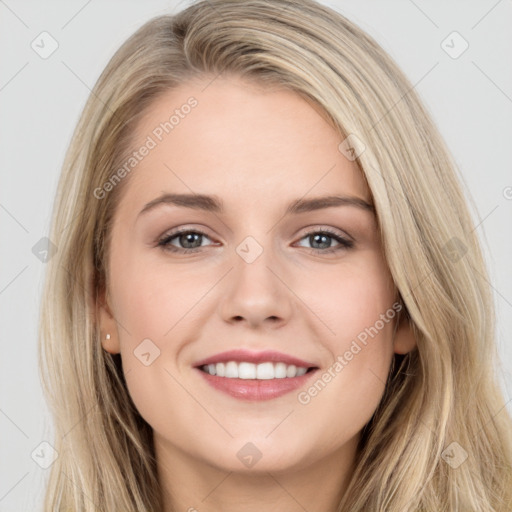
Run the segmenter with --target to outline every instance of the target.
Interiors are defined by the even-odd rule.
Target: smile
[[[247,362],[242,362],[230,361],[226,363],[221,362],[214,364],[204,365],[200,368],[210,375],[233,379],[252,379],[263,380],[292,378],[304,375],[309,369],[305,367],[298,367],[292,364],[291,365],[281,362],[274,363],[272,362],[265,362],[258,364]]]
[[[214,389],[237,399],[253,401],[270,400],[292,392],[304,385],[318,369],[318,366],[293,356],[273,351],[266,351],[257,353],[239,349],[222,353],[196,363],[194,369],[198,371],[202,378]]]

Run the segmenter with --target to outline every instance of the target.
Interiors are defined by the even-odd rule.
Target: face
[[[395,289],[383,255],[370,193],[358,168],[337,149],[342,140],[316,107],[290,91],[265,91],[235,77],[189,82],[155,100],[136,130],[137,164],[130,170],[114,220],[108,265],[109,287],[101,313],[101,331],[112,336],[102,342],[105,350],[121,354],[128,390],[140,414],[151,425],[159,452],[178,453],[195,461],[230,471],[285,471],[353,452],[362,428],[369,421],[383,394],[393,352],[405,353],[414,347],[409,328],[401,324],[394,334],[397,313]]]

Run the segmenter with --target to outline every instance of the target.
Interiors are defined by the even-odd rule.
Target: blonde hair
[[[197,2],[175,15],[160,16],[147,22],[119,48],[100,77],[82,113],[64,163],[57,194],[50,237],[59,249],[48,264],[40,328],[40,365],[44,391],[54,419],[58,457],[51,469],[44,510],[61,511],[160,511],[162,507],[150,426],[142,419],[128,394],[119,357],[102,350],[96,316],[98,293],[108,288],[108,251],[112,217],[129,175],[101,200],[93,192],[104,185],[130,152],[135,124],[158,95],[193,78],[230,73],[266,87],[291,89],[318,107],[343,140],[349,135],[364,150],[355,160],[371,189],[382,237],[384,253],[417,340],[417,349],[404,356],[395,356],[382,402],[363,432],[353,477],[338,511],[512,511],[512,426],[495,373],[499,363],[495,342],[493,306],[485,266],[452,158],[409,81],[376,42],[342,15],[311,0],[214,0]]]

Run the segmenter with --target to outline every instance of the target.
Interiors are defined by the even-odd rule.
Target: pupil
[[[320,241],[318,242],[321,244],[323,244],[324,245],[320,248],[328,248],[330,245],[331,244],[327,241],[326,241],[329,237],[327,235],[321,234],[315,234],[317,235],[313,235],[314,242]],[[322,242],[322,238],[324,241],[325,242]]]
[[[182,235],[181,238],[180,242],[185,248],[189,248],[198,247],[198,245],[193,245],[192,247],[188,246],[189,241],[192,245],[194,241],[194,237],[195,237],[199,238],[201,235],[193,233],[187,233],[189,234]],[[201,245],[199,242],[199,246]]]
[[[195,233],[189,233],[181,236],[180,242],[184,247],[189,248],[198,247],[198,244],[194,245],[194,240],[198,241],[202,235]],[[328,240],[330,237],[324,234],[317,234],[310,237],[313,239],[313,244],[318,243],[322,246],[319,248],[327,248],[331,246]],[[187,244],[191,243],[192,247]],[[199,246],[201,245],[199,242]]]

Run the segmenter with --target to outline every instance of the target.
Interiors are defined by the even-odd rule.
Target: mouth
[[[253,353],[241,350],[223,353],[202,361],[194,366],[204,380],[214,389],[237,399],[253,401],[269,400],[282,396],[295,390],[304,385],[319,368],[312,364],[297,358],[271,351]]]
[[[212,376],[216,376],[229,379],[259,380],[286,379],[303,376],[317,367],[309,367],[297,366],[293,364],[289,365],[283,362],[274,363],[269,361],[258,364],[247,362],[228,361],[227,363],[222,362],[199,366],[200,370]]]

